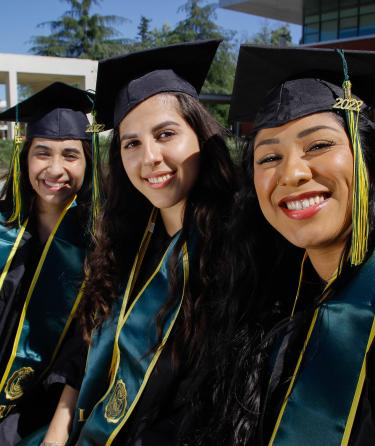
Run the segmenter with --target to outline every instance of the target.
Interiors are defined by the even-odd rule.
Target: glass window
[[[304,30],[304,34],[308,34],[317,33],[319,34],[319,22],[315,22],[317,23],[313,23],[306,25],[305,24]]]
[[[331,21],[326,21],[321,23],[321,41],[333,40],[337,39],[337,33],[338,21],[336,20],[329,20]]]
[[[314,33],[316,34],[312,34],[304,35],[304,37],[303,39],[304,43],[311,43],[318,42],[319,40],[319,33]]]
[[[305,0],[303,3],[304,11],[304,15],[307,16],[318,14],[320,13],[320,1],[318,0]]]
[[[352,17],[357,16],[358,12],[358,8],[346,8],[344,9],[340,9],[340,16],[341,18]]]
[[[345,38],[350,37],[357,36],[357,17],[352,17],[348,18],[345,18],[340,20],[340,24],[339,35],[340,38]]]
[[[375,14],[366,14],[368,15],[364,15],[360,16],[359,33],[359,35],[375,34]]]
[[[321,9],[322,13],[326,12],[335,11],[337,12],[339,8],[338,1],[339,0],[325,0],[321,2]]]
[[[338,18],[338,10],[334,11],[322,13],[321,18],[322,21],[324,21],[336,19]]]
[[[319,21],[319,15],[313,15],[311,16],[306,16],[304,22],[306,24],[314,23]]]
[[[360,14],[363,15],[361,14],[371,13],[375,13],[375,3],[371,3],[373,4],[363,5],[361,5],[360,8]]]
[[[343,9],[353,7],[357,7],[358,4],[358,0],[340,0],[340,9]]]

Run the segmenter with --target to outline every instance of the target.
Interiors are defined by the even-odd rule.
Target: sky
[[[38,27],[38,24],[57,19],[69,8],[65,0],[0,0],[0,4],[7,2],[1,9],[0,44],[0,53],[30,54],[29,49],[31,45],[30,40],[33,35],[48,34],[49,27]],[[173,27],[178,21],[184,18],[184,13],[178,12],[178,8],[183,4],[185,0],[102,0],[92,11],[104,15],[118,15],[126,18],[130,21],[118,28],[124,37],[135,38],[137,33],[137,26],[142,15],[152,19],[151,27],[160,27],[167,22]],[[263,18],[217,8],[217,23],[224,28],[236,31],[238,40],[244,40],[256,33],[265,22]],[[301,26],[291,25],[293,42],[297,44],[301,34]],[[275,27],[283,23],[267,20],[271,27]],[[0,100],[5,97],[4,87],[0,85]]]

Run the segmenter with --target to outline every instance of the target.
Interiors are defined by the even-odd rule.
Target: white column
[[[18,99],[17,86],[17,72],[15,71],[10,71],[7,73],[6,88],[6,94],[7,108],[9,108],[17,104]],[[9,122],[8,127],[8,134],[9,139],[13,139],[14,135],[14,124]]]

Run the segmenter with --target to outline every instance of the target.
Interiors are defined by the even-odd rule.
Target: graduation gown
[[[314,279],[311,266],[306,280],[303,284],[302,291],[302,299],[293,320],[284,330],[284,334],[274,348],[270,358],[270,373],[265,383],[265,396],[255,445],[268,445],[270,441],[287,393],[290,383],[313,317],[312,302],[323,291],[324,285],[315,275]],[[360,393],[360,397],[349,439],[347,444],[351,446],[369,446],[374,444],[375,440],[375,346],[373,342],[366,356],[364,384]],[[318,341],[312,354],[303,357],[294,385],[295,386],[314,361],[314,357],[318,355],[322,345],[330,342],[326,337],[327,331],[317,325],[316,329]],[[299,421],[291,420],[289,424],[289,429],[284,430],[282,438],[276,436],[276,444],[295,444]],[[308,417],[301,433],[305,440],[306,445],[314,444],[311,439],[311,433],[324,428],[314,420],[310,423]],[[316,405],[313,409],[323,414],[326,409],[325,405],[327,401],[336,401],[341,395],[333,394],[331,395],[316,396]],[[320,443],[329,446],[334,446],[341,443],[331,437],[327,431]],[[328,373],[332,374],[333,379],[340,381],[344,379],[345,371],[338,366],[338,370],[331,369]],[[367,291],[369,299],[375,292],[375,287],[371,286]],[[317,373],[314,377],[319,389],[319,383],[323,378]],[[292,394],[290,398],[293,405],[299,397]],[[356,333],[349,334],[349,339],[354,337],[354,346]],[[370,268],[375,273],[374,264]],[[331,329],[335,328],[331,319]],[[297,402],[303,406],[303,401]],[[282,417],[280,424],[284,421]]]
[[[172,359],[172,354],[175,331],[181,321],[179,315],[163,350],[132,413],[126,423],[117,434],[112,443],[113,445],[132,446],[156,446],[160,445],[167,446],[177,445],[180,426],[186,410],[186,405],[184,401],[188,376],[184,369],[183,364],[175,364]],[[135,297],[145,284],[161,260],[172,239],[165,231],[163,224],[159,221],[157,225],[157,232],[151,240],[137,280],[128,305],[130,306]],[[103,390],[98,392],[97,399],[101,397],[103,392],[108,386],[108,382],[102,386]],[[77,438],[70,438],[68,445],[77,443]],[[88,440],[90,444],[102,444],[97,440]],[[106,324],[101,329],[101,337],[106,329]],[[108,369],[105,376],[108,377]],[[102,385],[98,381],[98,386]],[[81,409],[77,407],[77,412]]]
[[[32,380],[22,388],[22,395],[15,400],[4,399],[10,409],[0,422],[0,445],[5,446],[16,444],[22,438],[41,426],[49,422],[54,412],[64,384],[79,388],[82,371],[82,359],[86,354],[86,348],[78,332],[78,328],[73,318],[74,308],[82,280],[85,246],[82,235],[83,230],[78,218],[78,207],[74,206],[68,210],[63,219],[68,227],[66,231],[62,222],[55,236],[60,244],[68,249],[68,256],[58,257],[58,265],[53,265],[53,270],[48,268],[53,261],[55,246],[51,244],[42,267],[27,309],[24,326],[28,329],[24,342],[21,316],[24,310],[25,301],[37,270],[45,247],[39,240],[35,223],[32,218],[27,225],[11,263],[0,293],[0,376],[7,379],[6,386],[17,372],[9,372],[10,358],[16,342],[16,337],[20,336],[14,363],[20,364],[24,368],[29,365],[35,370]],[[50,333],[49,328],[54,322],[51,306],[34,304],[32,299],[63,298],[65,286],[71,302],[64,307],[65,315],[58,324],[65,325],[66,333],[56,330],[61,341],[60,347],[56,346],[54,361],[50,363],[53,358],[40,343]],[[32,358],[40,359],[41,368],[35,367],[34,363],[17,363],[18,352],[24,344],[35,352],[32,356],[27,348],[26,352]],[[52,286],[46,286],[43,296],[43,283],[39,283],[43,278],[43,267],[50,277]],[[63,262],[64,257],[69,262],[75,263],[75,269],[70,268]],[[39,351],[45,356],[38,358]]]

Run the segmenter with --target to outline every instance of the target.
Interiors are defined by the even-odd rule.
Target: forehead
[[[36,148],[42,146],[51,150],[62,150],[66,148],[75,148],[83,150],[82,141],[73,139],[69,140],[56,140],[36,137],[32,139],[31,148]]]
[[[144,123],[147,121],[163,120],[163,116],[167,115],[176,117],[180,115],[179,104],[177,98],[173,95],[164,93],[160,93],[147,99],[138,105],[126,115],[120,124],[120,130],[131,125]]]

